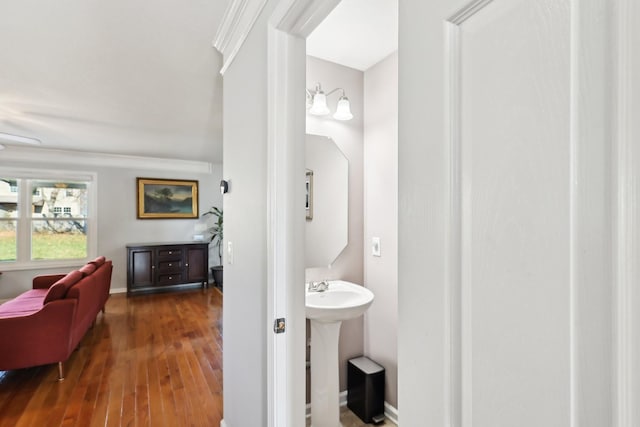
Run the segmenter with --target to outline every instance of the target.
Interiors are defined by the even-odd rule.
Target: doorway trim
[[[614,267],[616,291],[614,300],[615,328],[615,361],[614,410],[616,427],[631,427],[639,424],[637,405],[637,394],[640,387],[640,376],[632,360],[637,356],[640,346],[639,329],[635,326],[635,322],[640,295],[634,290],[640,281],[640,202],[636,197],[640,180],[640,169],[637,162],[640,158],[640,151],[632,139],[633,131],[631,116],[632,112],[632,68],[633,53],[631,40],[633,35],[631,22],[632,2],[628,0],[620,0],[616,3],[617,9],[613,19],[616,54],[615,72],[616,92],[612,110],[616,112],[614,169],[617,173],[615,177],[615,228],[614,233],[615,263]]]
[[[267,315],[270,322],[277,318],[286,318],[287,332],[283,334],[269,334],[267,341],[268,427],[296,427],[304,424],[305,414],[305,347],[306,325],[304,309],[304,217],[304,147],[303,143],[305,134],[306,38],[341,0],[281,0],[269,17],[268,34],[268,90],[267,195],[268,199],[267,228],[268,255],[267,266]]]

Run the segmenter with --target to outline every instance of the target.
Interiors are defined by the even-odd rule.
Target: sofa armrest
[[[66,276],[66,274],[52,274],[48,275],[40,275],[33,278],[33,282],[32,287],[34,289],[47,289],[56,282]]]
[[[78,301],[62,299],[45,304],[41,310],[31,315],[6,318],[0,318],[0,370],[16,369],[63,361],[67,359],[72,350],[70,346],[74,315]]]

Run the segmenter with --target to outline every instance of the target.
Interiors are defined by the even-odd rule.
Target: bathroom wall
[[[397,266],[398,258],[398,92],[398,54],[395,52],[365,71],[364,76],[364,283],[375,295],[375,300],[364,316],[364,354],[385,367],[386,378],[385,401],[397,409],[397,342],[398,312],[397,308],[398,292]],[[380,238],[380,257],[372,256],[372,237]]]
[[[363,178],[363,119],[364,115],[363,100],[363,75],[361,71],[312,57],[307,57],[307,88],[313,89],[319,81],[324,91],[327,92],[337,87],[343,88],[350,101],[354,118],[349,121],[338,121],[329,116],[319,117],[307,114],[306,131],[310,134],[330,136],[349,161],[349,220],[348,245],[330,267],[307,268],[305,281],[331,279],[341,279],[360,284],[364,283],[363,266]],[[346,360],[363,354],[363,317],[343,322],[341,329],[339,362],[341,367],[340,378],[340,390],[346,390]],[[340,93],[337,92],[328,97],[328,103],[333,115]]]

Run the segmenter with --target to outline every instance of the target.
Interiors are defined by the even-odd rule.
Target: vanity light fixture
[[[336,120],[340,120],[344,121],[353,119],[353,115],[350,110],[350,104],[349,100],[345,95],[345,91],[341,88],[337,88],[325,94],[325,93],[321,88],[321,86],[318,82],[314,90],[306,90],[308,102],[311,106],[308,113],[319,116],[323,116],[329,114],[330,110],[327,105],[327,96],[328,96],[339,90],[343,92],[338,101],[336,111],[333,116]]]

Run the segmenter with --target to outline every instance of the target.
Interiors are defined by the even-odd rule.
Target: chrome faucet
[[[323,292],[328,290],[329,286],[329,282],[327,280],[323,280],[325,281],[315,282],[313,281],[309,283],[309,289],[308,287],[309,292]]]

